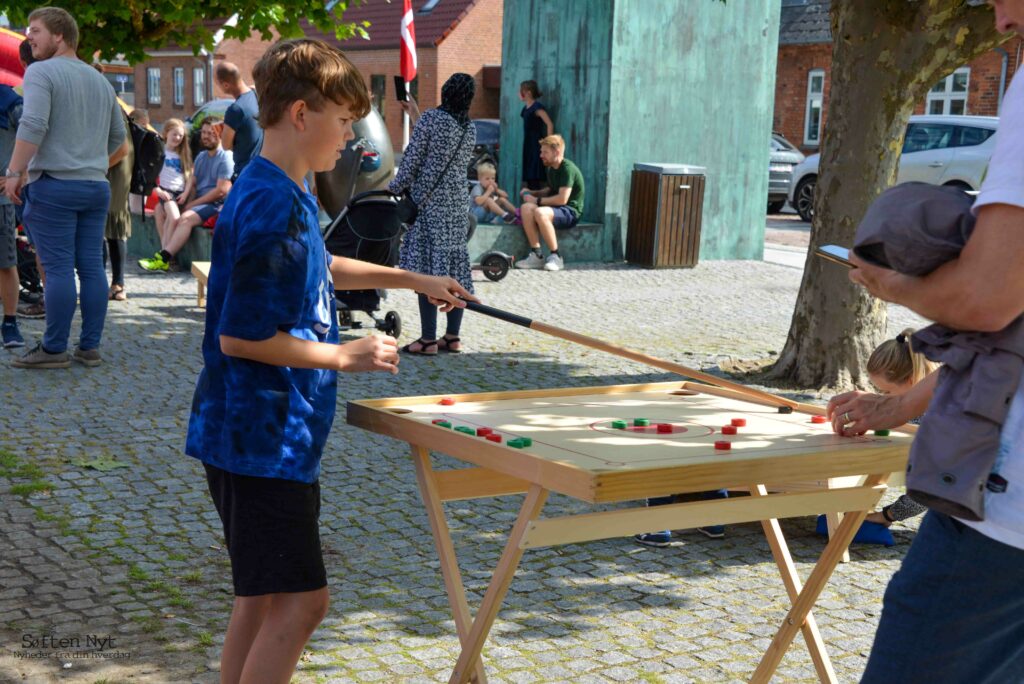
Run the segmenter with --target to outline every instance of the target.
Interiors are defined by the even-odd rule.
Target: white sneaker
[[[521,269],[540,269],[545,267],[545,263],[544,259],[536,254],[535,252],[531,251],[526,259],[517,260],[514,267]]]
[[[557,254],[550,254],[544,263],[543,268],[547,271],[558,271],[563,269],[564,265],[562,257]]]

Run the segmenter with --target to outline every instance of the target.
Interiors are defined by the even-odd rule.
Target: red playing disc
[[[487,440],[498,443],[502,442],[502,435],[490,433],[485,436]]]
[[[736,435],[738,431],[736,426],[732,425],[722,426],[721,430],[722,434],[727,435]]]
[[[744,427],[748,424],[745,418],[733,418],[731,421],[731,425],[737,427]]]
[[[455,400],[449,397],[444,397],[439,402],[440,405],[449,406],[456,404]]]
[[[815,415],[811,417],[811,422],[816,424],[820,424],[827,423],[828,419],[822,415]]]
[[[657,424],[657,433],[673,433],[673,426],[670,424]]]
[[[485,427],[481,427],[476,430],[477,436],[487,436],[493,433],[493,429]]]
[[[731,443],[728,441],[716,441],[714,444],[714,448],[717,450],[731,450]]]

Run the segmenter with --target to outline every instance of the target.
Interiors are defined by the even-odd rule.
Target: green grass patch
[[[184,581],[192,584],[196,584],[202,582],[202,575],[199,570],[195,570],[184,574],[181,578]]]
[[[214,644],[213,636],[210,632],[204,631],[197,635],[198,644],[206,649]]]
[[[170,560],[183,562],[188,560],[189,558],[187,555],[179,552],[168,552],[166,557]]]
[[[11,494],[18,496],[29,496],[36,493],[48,492],[52,489],[52,485],[46,482],[39,480],[35,480],[31,482],[14,485],[10,489]]]
[[[163,581],[159,580],[155,581],[152,581],[147,584],[146,590],[152,592],[169,593],[170,589],[171,589],[170,585]]]
[[[149,580],[149,573],[136,565],[130,565],[127,575],[130,580],[142,582]]]
[[[188,609],[192,607],[192,602],[188,599],[182,596],[172,596],[168,602],[170,606],[174,606],[179,608]]]
[[[139,622],[144,633],[151,634],[160,631],[162,624],[159,618],[152,616],[136,616],[132,619]]]
[[[34,480],[40,478],[44,475],[44,471],[40,466],[33,462],[23,462],[14,454],[8,451],[0,449],[0,477],[15,478],[22,478]]]
[[[13,477],[19,464],[19,460],[14,454],[0,449],[0,476],[7,477]]]

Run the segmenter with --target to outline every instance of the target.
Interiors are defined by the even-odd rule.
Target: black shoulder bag
[[[411,190],[407,189],[398,196],[396,211],[399,221],[410,227],[417,219],[420,207],[411,196]],[[443,170],[438,176],[422,202],[422,207],[427,205],[440,182],[447,172],[458,153],[469,130],[468,124],[464,130],[455,148]]]

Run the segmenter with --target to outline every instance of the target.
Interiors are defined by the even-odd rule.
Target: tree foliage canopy
[[[363,0],[341,0],[330,7],[321,0],[278,0],[274,2],[251,0],[62,0],[58,5],[69,11],[77,20],[80,30],[79,56],[84,58],[97,53],[102,61],[122,57],[132,64],[144,61],[147,51],[174,44],[198,53],[201,49],[213,50],[214,33],[202,24],[205,19],[237,17],[236,23],[224,29],[224,38],[248,38],[252,31],[258,31],[265,40],[273,39],[275,30],[282,38],[302,35],[300,21],[304,19],[317,28],[340,39],[357,36],[368,37],[366,30],[367,24],[345,23],[339,20],[347,8],[358,4]],[[35,0],[7,0],[5,11],[12,25],[26,25],[29,12],[43,4]]]

